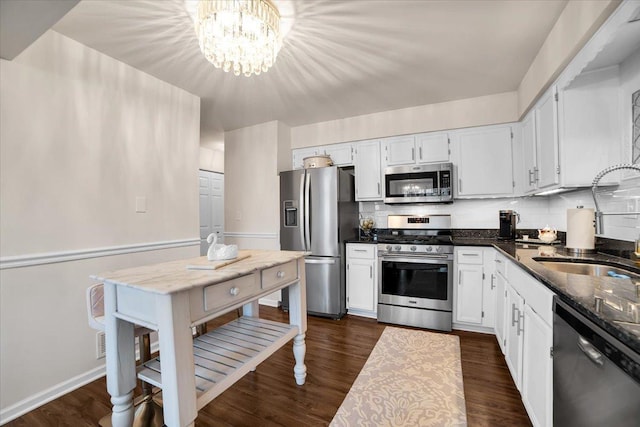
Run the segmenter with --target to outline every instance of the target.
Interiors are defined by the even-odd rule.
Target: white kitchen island
[[[120,270],[91,276],[104,283],[107,384],[113,406],[112,423],[114,427],[130,427],[133,421],[133,391],[136,385],[136,376],[161,388],[165,423],[168,427],[193,425],[200,409],[293,338],[294,374],[297,385],[304,385],[306,374],[305,364],[306,298],[304,252],[249,250],[240,252],[239,257],[249,257],[215,270],[188,269],[187,266],[209,266],[215,264],[202,257]],[[290,323],[286,324],[260,319],[258,315],[258,299],[285,287],[289,288],[290,302],[289,313]],[[136,368],[134,324],[158,331],[160,356]],[[240,307],[244,310],[241,317],[194,339],[191,328]]]

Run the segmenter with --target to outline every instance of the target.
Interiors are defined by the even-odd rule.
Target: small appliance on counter
[[[512,210],[499,210],[499,231],[498,240],[515,240],[516,232],[516,225],[519,220],[519,214]]]
[[[567,210],[567,223],[566,246],[567,251],[576,254],[587,253],[591,253],[595,252],[595,210],[592,208],[583,208],[583,206],[577,206],[577,208]]]

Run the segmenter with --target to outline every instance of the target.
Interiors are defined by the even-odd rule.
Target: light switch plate
[[[147,208],[146,197],[144,196],[137,196],[136,199],[136,213],[146,213]]]

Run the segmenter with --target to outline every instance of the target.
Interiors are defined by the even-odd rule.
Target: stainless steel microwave
[[[384,177],[385,187],[385,197],[384,202],[388,204],[411,203],[449,203],[453,201],[452,174],[452,163],[435,163],[437,164],[413,165],[408,165],[389,167],[385,169]]]

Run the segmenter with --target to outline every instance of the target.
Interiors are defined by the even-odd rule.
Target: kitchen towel
[[[595,239],[594,209],[590,208],[576,208],[567,210],[567,234],[566,247],[569,249],[592,250],[594,249]]]

